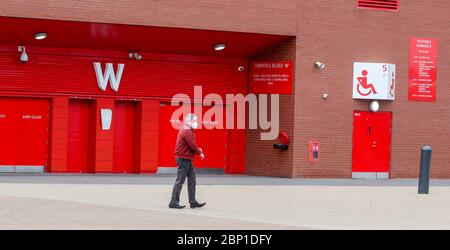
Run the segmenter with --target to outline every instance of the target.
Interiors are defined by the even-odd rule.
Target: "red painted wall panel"
[[[51,109],[50,138],[50,158],[49,167],[46,171],[53,172],[63,172],[67,171],[67,143],[68,111],[68,98],[63,96],[58,96],[53,98],[51,104]]]
[[[237,70],[237,65],[233,64],[195,61],[197,62],[176,61],[176,56],[171,60],[156,60],[150,59],[138,61],[134,60],[128,60],[125,52],[121,58],[108,58],[109,54],[93,56],[41,54],[37,52],[33,53],[33,49],[27,49],[29,56],[29,62],[22,64],[18,63],[18,53],[10,53],[0,52],[0,91],[14,91],[42,93],[48,93],[97,95],[170,98],[177,93],[186,93],[192,95],[194,85],[202,85],[204,93],[214,92],[222,95],[233,90],[233,75]],[[117,63],[125,64],[119,90],[118,92],[113,92],[109,85],[105,91],[100,90],[97,83],[93,62],[101,62],[103,71],[106,63],[114,63],[114,69],[117,70]]]
[[[95,111],[94,115],[96,122],[96,132],[92,139],[95,143],[95,173],[113,173],[113,158],[114,146],[113,142],[114,134],[114,124],[112,124],[110,130],[102,130],[101,124],[100,109],[105,108],[113,110],[113,117],[115,110],[114,99],[104,98],[98,98],[95,102]]]

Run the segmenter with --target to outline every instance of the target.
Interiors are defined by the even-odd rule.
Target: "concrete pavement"
[[[417,195],[417,180],[314,180],[212,175],[198,176],[198,199],[208,203],[205,208],[193,210],[189,208],[181,210],[172,210],[167,208],[173,182],[175,177],[171,175],[131,175],[127,176],[107,175],[0,175],[0,229],[450,229],[450,180],[433,180],[429,195]],[[182,204],[187,202],[186,186],[182,193]]]

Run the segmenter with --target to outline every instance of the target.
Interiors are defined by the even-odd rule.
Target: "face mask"
[[[195,129],[198,127],[198,122],[193,122],[191,126],[194,130]]]

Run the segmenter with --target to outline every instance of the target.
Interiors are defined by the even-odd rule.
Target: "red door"
[[[48,100],[34,99],[0,99],[0,152],[0,165],[9,167],[13,167],[13,171],[34,171],[39,172],[43,171],[47,164],[48,152],[48,131],[49,109],[49,104]]]
[[[114,137],[114,160],[113,173],[138,173],[139,171],[136,162],[137,156],[136,154],[137,150],[135,150],[137,141],[137,135],[138,129],[134,126],[138,123],[135,122],[136,116],[136,102],[122,101],[120,102],[116,102],[113,115]]]
[[[390,154],[391,132],[391,112],[372,112],[354,111],[353,136],[352,170],[354,175],[363,177],[366,175],[370,179],[372,175],[375,178],[388,178],[390,170]]]
[[[206,129],[204,126],[203,128],[195,130],[196,142],[197,146],[203,149],[205,156],[205,160],[200,160],[197,156],[194,162],[194,166],[201,168],[220,168],[224,169],[226,164],[226,156],[227,136],[226,129]],[[175,143],[178,132],[179,131],[173,128],[172,123],[182,124],[182,117],[176,120],[171,120],[172,113],[179,108],[178,107],[168,106],[160,106],[159,133],[160,133],[159,140],[159,162],[158,166],[163,167],[172,167],[176,166],[174,155]],[[199,123],[205,124],[211,122],[223,122],[220,117],[212,117],[211,121],[203,120],[199,119]],[[203,116],[208,109],[208,107],[203,107]],[[196,115],[200,118],[199,114]],[[223,112],[225,115],[225,110]]]
[[[16,134],[16,130],[15,123],[16,125],[15,111],[15,107],[16,101],[12,99],[0,99],[0,153],[0,165],[3,171],[14,171],[16,148],[16,139],[15,141]]]
[[[19,110],[18,121],[16,124],[16,132],[17,130],[16,139],[17,143],[16,160],[16,166],[34,166],[41,167],[46,166],[47,162],[48,144],[48,131],[49,109],[49,102],[46,100],[33,100],[22,100],[18,99],[16,108]]]
[[[82,173],[93,172],[90,165],[92,165],[89,161],[89,136],[91,127],[90,124],[91,117],[90,116],[90,102],[86,100],[69,100],[69,114],[68,137],[68,148],[67,171],[74,173]]]

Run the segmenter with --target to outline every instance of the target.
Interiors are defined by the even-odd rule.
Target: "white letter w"
[[[108,80],[109,80],[112,89],[116,92],[118,91],[124,67],[124,64],[118,64],[117,74],[114,74],[113,64],[111,63],[106,63],[106,66],[104,74],[101,67],[101,63],[97,62],[94,62],[94,67],[96,74],[98,85],[101,90],[105,91],[107,86]]]

